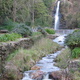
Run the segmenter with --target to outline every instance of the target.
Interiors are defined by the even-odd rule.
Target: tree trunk
[[[16,0],[13,0],[13,14],[12,12],[13,16],[13,20],[15,23],[16,19],[16,10],[17,12],[16,7],[17,5]]]
[[[34,0],[32,0],[32,26],[34,26]]]

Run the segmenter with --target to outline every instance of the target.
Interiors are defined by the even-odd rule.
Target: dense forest
[[[1,24],[0,28],[2,29],[7,27],[8,25],[8,28],[13,26],[15,24],[20,23],[25,23],[26,25],[34,27],[39,25],[44,27],[45,26],[50,26],[51,28],[52,24],[52,16],[53,2],[56,0],[0,0],[0,11],[1,9],[0,14],[0,26]],[[12,26],[12,21],[13,22],[16,22],[14,23],[13,24]]]
[[[23,23],[27,25],[27,26],[34,27],[40,26],[43,27],[53,27],[54,25],[54,16],[56,8],[56,1],[58,0],[10,0],[4,1],[6,0],[0,0],[0,11],[1,9],[0,14],[0,29],[6,29],[10,30],[14,27],[19,23]],[[61,16],[60,23],[61,21],[60,27],[63,28],[68,28],[72,29],[75,28],[79,28],[80,26],[80,6],[79,8],[80,3],[79,0],[61,0],[60,11],[60,18]]]

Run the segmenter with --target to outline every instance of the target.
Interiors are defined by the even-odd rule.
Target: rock
[[[44,73],[44,72],[37,70],[39,71],[37,71],[33,73],[31,73],[32,80],[33,79],[42,80]]]
[[[0,33],[8,33],[8,30],[0,30]]]
[[[36,66],[36,65],[32,67],[31,70],[38,70],[42,67],[40,66]]]
[[[47,37],[47,38],[52,39],[56,39],[54,38],[58,37],[52,34],[48,34]]]
[[[70,69],[74,71],[78,71],[80,67],[80,60],[76,59],[74,60],[73,60],[69,62],[69,67],[68,65],[69,71]]]
[[[61,72],[59,71],[55,71],[57,72],[51,72],[51,74],[49,76],[50,79],[59,80],[61,80],[62,76]]]
[[[56,80],[73,80],[71,75],[64,70],[65,71],[59,71],[51,72],[49,76],[49,79]]]
[[[61,40],[58,42],[63,42]]]

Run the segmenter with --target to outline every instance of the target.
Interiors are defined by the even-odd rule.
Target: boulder
[[[38,70],[42,67],[40,66],[38,66],[36,65],[32,67],[31,70]]]
[[[59,71],[51,72],[49,75],[49,79],[56,80],[73,80],[72,76],[69,74],[71,73],[69,73],[65,70],[61,71]]]
[[[32,79],[41,80],[42,80],[44,73],[43,71],[38,70],[38,71],[31,73],[31,75]]]

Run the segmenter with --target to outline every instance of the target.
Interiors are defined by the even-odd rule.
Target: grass
[[[33,31],[32,36],[36,36],[41,34],[41,32],[34,32]]]
[[[38,62],[41,58],[42,57],[48,54],[52,53],[61,48],[61,46],[51,40],[46,38],[47,39],[44,38],[42,39],[38,42],[36,42],[32,48],[27,50],[25,49],[20,49],[16,51],[15,52],[10,54],[7,59],[7,63],[12,63],[9,65],[10,64],[5,65],[8,66],[6,65],[11,66],[8,68],[12,70],[13,67],[14,69],[16,65],[17,72],[19,70],[23,72],[30,69],[36,62],[37,60]],[[16,78],[18,74],[13,73],[16,75]],[[16,72],[15,69],[14,71]]]
[[[0,42],[2,42],[13,41],[17,39],[23,37],[19,34],[15,33],[10,33],[12,34],[6,33],[8,34],[0,34]]]
[[[49,34],[55,34],[55,31],[52,29],[46,28],[45,31]]]
[[[80,72],[79,71],[75,71],[73,75],[74,75],[74,80],[80,80]]]
[[[60,54],[60,56],[59,54],[57,58],[56,59],[57,62],[56,65],[57,66],[61,68],[65,68],[63,69],[67,68],[68,64],[68,61],[70,61],[71,57],[70,58],[71,52],[69,48],[67,48],[63,50]]]

